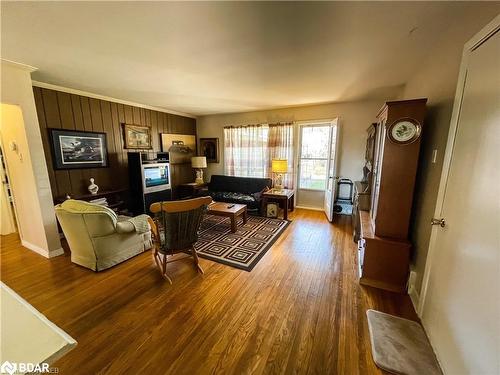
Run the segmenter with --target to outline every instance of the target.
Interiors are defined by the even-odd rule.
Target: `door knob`
[[[431,220],[431,225],[438,225],[443,228],[446,226],[446,222],[444,218],[439,219],[433,218]]]

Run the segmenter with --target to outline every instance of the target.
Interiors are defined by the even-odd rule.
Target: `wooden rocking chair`
[[[199,263],[198,257],[193,245],[198,239],[198,230],[207,207],[213,200],[209,197],[202,197],[198,198],[179,201],[158,202],[151,205],[150,210],[154,215],[154,219],[149,219],[154,244],[153,255],[155,262],[164,278],[172,284],[172,281],[166,273],[166,267],[168,263],[183,259],[192,256],[196,267],[200,273],[204,273]],[[189,255],[186,257],[181,257],[170,260],[167,258],[182,252]]]

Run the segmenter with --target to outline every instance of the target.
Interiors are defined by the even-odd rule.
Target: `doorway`
[[[498,168],[500,141],[498,123],[500,112],[498,101],[500,97],[500,76],[498,72],[498,57],[500,53],[500,16],[465,46],[456,98],[435,213],[422,291],[419,304],[419,313],[444,372],[450,374],[498,374],[500,370],[499,354],[500,348],[500,301],[498,292],[500,281],[500,260],[499,243],[500,213],[498,206],[500,172]]]
[[[299,123],[298,179],[297,184],[297,206],[305,208],[321,210],[325,209],[325,204],[333,206],[335,190],[336,177],[337,137],[338,130],[337,119],[332,120]],[[328,196],[324,195],[328,191]]]
[[[6,235],[17,232],[17,226],[15,218],[15,212],[13,204],[13,198],[10,184],[7,172],[7,169],[3,151],[3,149],[0,145],[0,179],[1,183],[0,196],[0,235]]]

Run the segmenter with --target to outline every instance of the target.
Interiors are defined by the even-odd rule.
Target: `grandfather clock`
[[[421,139],[427,99],[410,100],[386,102],[377,116],[373,173],[371,195],[371,212],[360,211],[361,238],[358,243],[360,272],[360,283],[398,292],[405,292],[408,276],[411,244],[408,240],[408,234]]]

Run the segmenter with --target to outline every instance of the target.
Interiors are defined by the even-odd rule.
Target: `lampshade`
[[[288,161],[285,159],[273,159],[272,162],[272,172],[275,173],[287,173],[288,169]]]
[[[196,156],[198,157],[193,157],[191,158],[192,168],[207,168],[207,164],[206,157],[204,156]]]

